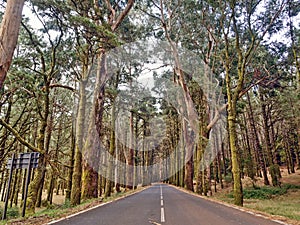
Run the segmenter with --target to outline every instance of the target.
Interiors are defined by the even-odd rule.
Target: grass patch
[[[12,219],[18,218],[20,216],[19,209],[18,207],[11,207],[13,208],[8,208],[7,211],[6,216],[7,220]],[[6,219],[5,221],[0,220],[0,225],[8,224],[7,223]],[[0,208],[0,219],[2,219],[3,209],[4,208]]]
[[[300,185],[289,184],[285,184],[280,187],[276,187],[268,186],[259,187],[245,188],[243,191],[244,199],[261,199],[261,200],[273,198],[273,197],[286,194],[288,191],[289,190],[296,189],[300,189]],[[232,192],[228,194],[229,199],[230,198],[233,198],[233,192]]]
[[[19,217],[19,208],[15,207],[11,207],[13,208],[8,208],[7,211],[6,216],[8,219],[15,218]],[[3,208],[0,208],[0,218],[2,218]]]
[[[300,205],[300,198],[299,200],[300,193],[300,189],[296,190],[294,189],[293,191],[289,191],[289,193],[281,196],[277,196],[272,199],[267,199],[261,200],[257,199],[252,201],[245,201],[245,206],[249,208],[261,211],[266,212],[272,215],[277,215],[300,221],[300,211],[299,213]]]
[[[292,184],[284,184],[280,187],[267,186],[252,188],[246,188],[243,190],[244,194],[244,207],[248,208],[268,213],[268,214],[282,216],[294,220],[300,221],[300,211],[299,213],[300,205],[300,185]],[[218,200],[233,204],[233,192],[232,191],[228,192],[220,193],[215,196]]]
[[[99,199],[88,199],[90,200],[86,200],[82,201],[80,205],[75,206],[71,206],[69,201],[68,201],[61,205],[57,205],[53,204],[48,206],[48,207],[37,212],[32,216],[34,217],[41,217],[56,218],[62,215],[70,214],[71,213],[80,211],[90,207],[92,205],[96,205],[107,201],[107,199],[103,199],[102,201]]]
[[[233,181],[232,178],[232,173],[228,173],[224,178],[225,182],[227,183],[231,183]]]

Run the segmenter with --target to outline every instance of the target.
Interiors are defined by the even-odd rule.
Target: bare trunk
[[[75,140],[74,129],[74,125],[72,124],[71,130],[72,128],[71,135],[71,140],[70,153],[69,164],[69,168],[67,168],[68,172],[67,173],[67,178],[66,182],[67,182],[65,202],[67,202],[71,200],[71,193],[72,185],[73,169],[74,165],[75,149]]]
[[[133,182],[134,164],[134,151],[133,147],[134,143],[133,144],[134,140],[132,139],[134,139],[133,135],[134,131],[133,124],[133,112],[131,112],[130,117],[130,139],[129,148],[127,153],[127,157],[126,176],[126,189],[133,189]]]
[[[0,56],[0,89],[2,89],[6,76],[11,64],[15,47],[16,47],[18,38],[20,25],[22,18],[22,12],[24,4],[24,0],[8,0],[5,12],[1,23],[0,30],[0,49],[1,47]]]

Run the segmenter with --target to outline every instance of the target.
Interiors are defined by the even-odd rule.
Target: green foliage
[[[272,187],[268,186],[258,187],[247,188],[243,190],[244,198],[247,199],[269,199],[275,196],[283,195],[287,193],[288,190],[296,189],[300,189],[300,185],[288,184],[284,184],[283,186],[279,187]],[[233,193],[228,194],[229,199],[230,198],[233,198]]]
[[[8,219],[10,219],[19,217],[19,208],[15,207],[11,207],[13,208],[9,208],[7,209],[7,213],[6,215]],[[2,218],[3,209],[1,207],[0,210],[0,217]]]
[[[283,187],[287,189],[300,189],[300,185],[290,184],[285,184],[281,187]]]
[[[60,207],[63,209],[71,208],[70,200],[66,200],[62,206]]]
[[[233,174],[229,173],[224,177],[225,182],[227,183],[231,183],[232,181],[232,175]]]
[[[275,195],[280,195],[285,194],[287,193],[287,189],[283,188],[275,187],[269,187],[265,186],[267,187],[256,188],[246,189],[244,191],[244,198],[247,199],[268,199]]]

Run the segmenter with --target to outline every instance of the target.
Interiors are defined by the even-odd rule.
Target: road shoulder
[[[286,225],[300,225],[300,222],[298,221],[289,219],[282,216],[267,214],[267,213],[244,207],[241,207],[221,201],[220,200],[205,196],[200,195],[195,193],[191,191],[189,191],[181,187],[179,187],[169,184],[165,184],[187,194],[192,195],[199,198],[206,200],[232,208],[249,214],[276,222],[279,224]]]

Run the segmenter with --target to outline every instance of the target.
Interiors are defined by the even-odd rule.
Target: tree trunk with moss
[[[185,155],[185,160],[184,158],[185,164],[184,184],[184,186],[187,190],[194,191],[193,181],[194,175],[194,163],[193,154],[194,146],[194,142],[192,139],[191,135],[188,130],[188,125],[184,118],[183,120],[182,118],[183,129],[182,129],[184,141]]]
[[[115,106],[113,103],[111,110],[111,121],[110,146],[109,152],[110,156],[109,160],[108,158],[107,177],[105,191],[105,197],[107,197],[111,196],[112,191],[113,175],[114,161],[113,157],[115,152],[115,114]]]
[[[76,126],[76,131],[75,152],[74,165],[72,182],[71,197],[70,203],[74,206],[80,204],[81,196],[81,188],[82,166],[82,155],[83,143],[85,122],[86,110],[86,88],[87,80],[84,79],[80,81],[79,99],[79,103],[77,116],[76,121],[77,121]]]
[[[207,195],[208,188],[207,185],[207,175],[206,177],[207,172],[205,167],[204,166],[204,159],[203,159],[205,152],[206,147],[208,143],[209,133],[207,129],[208,120],[207,111],[206,111],[208,107],[206,99],[204,99],[204,94],[202,90],[198,90],[196,96],[197,94],[197,99],[194,99],[194,102],[196,102],[198,110],[197,109],[199,116],[199,130],[196,155],[196,167],[195,165],[196,171],[196,191],[198,194],[202,194]]]
[[[250,140],[248,140],[252,137],[249,134],[247,124],[247,119],[245,113],[243,113],[243,123],[245,131],[244,137],[245,141],[245,147],[246,149],[245,154],[246,152],[245,157],[247,172],[247,176],[249,176],[253,181],[255,176],[254,165],[251,152]]]
[[[75,153],[75,138],[74,129],[74,125],[73,123],[71,129],[71,133],[70,142],[71,142],[70,146],[69,155],[70,155],[69,162],[69,167],[66,169],[68,170],[67,174],[66,187],[66,191],[65,202],[68,203],[71,199],[72,180],[73,174],[74,161]]]
[[[226,47],[224,68],[225,66],[225,74],[226,90],[228,102],[227,110],[228,114],[228,123],[229,145],[231,154],[231,158],[233,179],[234,185],[233,183],[234,195],[234,204],[241,206],[243,205],[243,193],[241,177],[241,173],[238,159],[239,157],[237,146],[237,133],[236,129],[237,111],[237,104],[238,98],[243,86],[244,76],[245,64],[243,64],[243,59],[241,50],[239,44],[239,35],[236,26],[236,22],[234,18],[236,38],[236,49],[239,55],[237,72],[238,74],[238,83],[235,89],[232,88],[232,83],[230,71],[231,63],[229,48],[230,45],[227,36],[225,37]],[[233,7],[232,12],[233,17],[235,17],[235,12]]]
[[[268,159],[269,166],[269,170],[271,177],[273,186],[278,186],[280,185],[280,181],[279,180],[281,176],[280,173],[280,169],[278,164],[274,163],[272,151],[272,147],[270,139],[270,135],[269,128],[270,130],[268,114],[267,110],[267,106],[264,98],[262,89],[260,87],[260,97],[262,113],[263,121],[264,134],[266,146],[266,150]]]
[[[38,149],[44,152],[45,150],[45,144],[46,134],[48,123],[48,118],[50,114],[50,82],[48,79],[48,75],[45,74],[44,77],[45,84],[44,88],[43,99],[43,112],[40,112],[42,116],[39,131],[38,133],[37,146]],[[43,175],[46,169],[45,164],[46,161],[44,159],[45,155],[41,154],[39,160],[40,164],[37,170],[33,180],[30,184],[29,186],[27,202],[26,210],[28,214],[33,214],[35,211],[36,202],[37,202],[39,188],[42,186],[43,179]]]
[[[82,199],[98,198],[98,173],[100,158],[102,147],[100,144],[100,138],[102,126],[102,119],[103,115],[104,107],[105,94],[104,89],[106,77],[106,58],[105,51],[106,50],[102,49],[101,53],[98,57],[97,62],[97,69],[96,82],[94,90],[93,103],[90,112],[88,124],[89,124],[87,135],[87,139],[84,145],[83,164],[82,189]]]
[[[232,83],[230,73],[230,64],[229,47],[229,43],[226,38],[226,60],[224,65],[225,67],[225,72],[226,90],[228,102],[227,110],[228,114],[228,124],[229,144],[231,155],[232,170],[233,178],[234,200],[234,204],[241,206],[243,205],[243,191],[242,187],[241,174],[238,158],[239,156],[237,146],[237,134],[236,130],[237,110],[237,104],[238,96],[242,89],[243,81],[244,77],[243,70],[241,67],[242,59],[239,60],[239,64],[238,75],[239,79],[238,86],[233,91],[232,87]],[[237,44],[239,41],[237,39]],[[238,48],[239,50],[239,45]]]
[[[247,97],[249,108],[248,115],[251,128],[250,130],[251,132],[251,137],[253,138],[254,142],[254,147],[255,151],[257,154],[260,168],[262,171],[265,185],[269,185],[270,183],[267,174],[267,170],[266,166],[265,159],[262,148],[260,144],[258,135],[257,130],[255,124],[254,115],[250,97],[249,93],[247,93]]]

